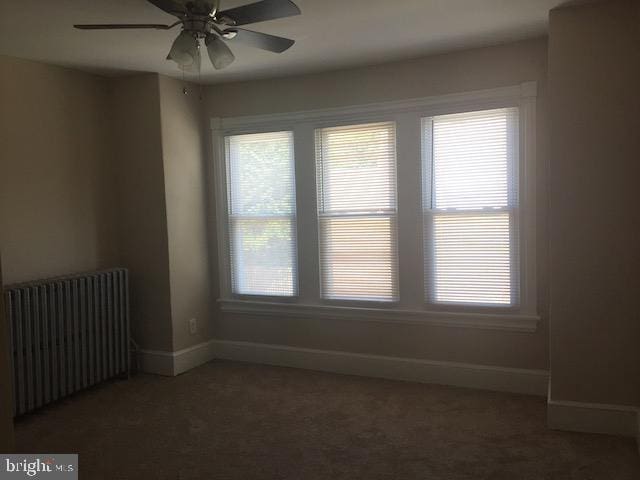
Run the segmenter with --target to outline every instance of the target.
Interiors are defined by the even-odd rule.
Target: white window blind
[[[398,299],[396,220],[396,154],[395,123],[389,122],[316,129],[316,155],[320,247],[321,297],[329,299],[379,301],[394,301]]]
[[[274,296],[295,296],[297,292],[297,260],[294,157],[292,131],[227,136],[226,143],[228,211],[232,291],[237,294]]]
[[[518,250],[518,109],[508,108],[423,118],[425,262],[426,294],[429,301],[438,303],[510,306],[517,304],[519,283]]]

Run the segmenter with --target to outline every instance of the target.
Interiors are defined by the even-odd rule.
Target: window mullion
[[[416,113],[406,113],[397,116],[396,122],[397,138],[397,183],[403,187],[397,189],[397,241],[400,306],[410,308],[419,308],[423,302],[423,268],[421,193],[421,176],[420,147],[421,143],[420,118]]]
[[[319,280],[319,263],[318,226],[316,200],[316,182],[315,159],[314,127],[310,124],[300,124],[293,128],[294,134],[295,166],[296,176],[296,197],[298,252],[299,298],[302,303],[315,304],[319,302],[320,285]]]

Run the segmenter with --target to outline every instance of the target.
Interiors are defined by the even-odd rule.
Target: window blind
[[[423,119],[425,262],[426,296],[432,303],[443,303],[509,306],[518,303],[518,191],[517,187],[518,145],[518,111],[515,107],[432,117]]]
[[[228,212],[232,292],[238,294],[273,296],[293,296],[297,294],[297,258],[294,159],[292,131],[227,136],[225,140],[227,168]]]
[[[387,122],[316,129],[316,155],[320,249],[321,297],[329,299],[376,301],[394,301],[398,299],[396,220],[396,154],[395,123]]]

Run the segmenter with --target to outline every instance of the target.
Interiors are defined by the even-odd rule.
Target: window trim
[[[261,301],[252,301],[240,299],[225,299],[221,298],[217,300],[222,311],[229,313],[279,317],[308,318],[326,318],[336,320],[351,320],[372,323],[384,323],[402,325],[425,325],[442,327],[473,328],[488,330],[497,330],[528,333],[536,332],[539,319],[538,315],[529,315],[516,313],[464,312],[452,312],[421,310],[412,310],[392,308],[385,308],[368,305],[352,306],[325,304],[318,305],[287,302]]]
[[[486,328],[513,331],[535,332],[540,319],[537,313],[536,277],[536,104],[537,86],[535,81],[513,86],[405,100],[317,110],[250,116],[211,118],[212,146],[211,172],[214,184],[211,209],[216,212],[216,236],[218,243],[219,301],[223,311],[251,314],[308,316],[363,320],[364,314],[378,321],[472,328]],[[520,151],[519,162],[520,226],[520,263],[521,269],[520,304],[517,308],[465,306],[441,307],[425,303],[424,296],[422,186],[418,193],[420,200],[409,212],[400,213],[404,207],[399,197],[397,219],[400,302],[382,305],[361,305],[347,301],[336,302],[320,299],[319,278],[308,278],[307,294],[302,290],[304,279],[302,256],[311,254],[314,245],[310,239],[305,246],[298,234],[298,297],[260,297],[231,294],[228,248],[226,182],[224,137],[228,135],[289,130],[294,131],[294,151],[300,155],[298,146],[312,138],[315,128],[368,122],[397,121],[397,175],[400,176],[400,156],[415,158],[421,168],[421,143],[419,133],[421,119],[425,117],[504,107],[519,107]],[[408,303],[403,289],[409,281],[403,270],[403,220],[419,223],[419,239],[411,238],[409,243],[413,246],[419,241],[420,249],[415,249],[411,257],[422,273],[411,278],[411,282],[420,282],[412,290]],[[303,178],[309,181],[309,172],[299,172],[300,162],[295,158],[295,175],[297,183]],[[296,194],[296,206],[299,234],[302,212],[300,195]],[[307,273],[319,274],[319,260],[315,258],[316,265],[307,266]],[[312,197],[304,200],[308,213],[310,204],[317,201],[314,183]],[[419,141],[417,145],[402,145],[408,136]],[[415,132],[400,132],[408,125],[414,125]],[[319,257],[318,243],[314,255]],[[303,161],[314,161],[312,156]],[[317,215],[312,220],[317,224]]]

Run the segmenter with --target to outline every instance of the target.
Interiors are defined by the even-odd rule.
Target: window
[[[328,299],[376,301],[395,301],[398,297],[396,223],[396,154],[395,123],[389,122],[317,129],[315,137],[318,199],[318,212],[320,251],[321,297]]]
[[[534,332],[539,322],[537,293],[536,174],[541,165],[536,160],[536,86],[534,81],[508,87],[425,98],[310,111],[211,119],[214,141],[216,181],[215,202],[219,233],[218,246],[222,311],[229,312],[305,318],[351,319]]]
[[[236,294],[274,296],[295,296],[297,292],[297,270],[296,221],[293,134],[288,131],[228,136],[225,140],[226,161],[227,165],[228,226],[232,290]]]
[[[507,108],[438,116],[423,119],[423,185],[426,297],[432,303],[512,306],[517,304],[519,291],[518,233],[518,108]]]

